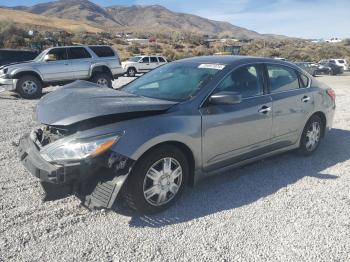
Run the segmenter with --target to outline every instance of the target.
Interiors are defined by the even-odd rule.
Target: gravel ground
[[[78,199],[73,196],[59,201],[42,203],[40,199],[41,189],[38,181],[24,169],[17,158],[13,144],[23,134],[31,129],[35,124],[31,119],[33,107],[37,102],[19,99],[9,93],[0,93],[0,261],[58,261],[88,260],[97,261],[164,261],[176,260],[187,261],[195,260],[216,261],[350,261],[350,96],[348,92],[350,85],[350,74],[336,77],[326,76],[317,78],[334,88],[337,95],[337,110],[334,123],[334,128],[323,142],[316,154],[308,158],[301,158],[292,153],[288,153],[249,165],[203,181],[193,189],[187,189],[184,195],[176,205],[163,213],[153,216],[141,216],[125,208],[113,211],[89,211],[81,207]],[[128,79],[121,78],[114,86],[120,85]]]

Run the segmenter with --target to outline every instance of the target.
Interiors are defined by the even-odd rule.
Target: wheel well
[[[142,155],[139,159],[140,159],[147,153],[155,149],[156,148],[161,147],[165,145],[172,145],[176,147],[182,151],[182,153],[184,153],[188,161],[189,167],[189,175],[188,184],[189,186],[193,186],[194,184],[194,174],[195,162],[193,154],[191,150],[188,146],[183,143],[176,141],[166,141],[168,142],[163,142],[154,146],[150,148],[145,152]]]
[[[111,70],[106,66],[98,66],[94,68],[93,68],[91,76],[94,76],[94,74],[99,73],[106,73],[110,75],[111,77],[112,75]]]
[[[324,136],[326,130],[327,122],[326,117],[324,113],[320,111],[317,112],[312,115],[317,115],[319,118],[320,116],[320,118],[322,122],[322,134],[320,135]]]
[[[135,69],[133,70],[137,71],[136,67],[132,66],[131,66],[127,68],[127,70],[131,69]]]
[[[23,76],[25,75],[29,75],[34,76],[37,78],[38,78],[39,81],[42,82],[42,80],[39,74],[35,72],[31,71],[23,71],[25,72],[20,72],[14,75],[13,78],[18,79]]]

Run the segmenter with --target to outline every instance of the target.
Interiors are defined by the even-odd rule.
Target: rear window
[[[99,57],[111,57],[115,56],[115,54],[111,48],[107,46],[90,46],[90,49],[93,50],[94,53]]]
[[[267,68],[270,81],[270,85],[271,93],[274,93],[286,91],[297,89],[299,88],[299,83],[297,74],[295,70],[291,68],[286,67],[277,65],[267,65]]]
[[[339,63],[343,64],[344,62],[344,60],[338,60]]]
[[[164,58],[162,57],[158,57],[159,62],[166,62]]]
[[[91,56],[85,48],[81,47],[76,47],[72,48],[68,48],[68,59],[76,59],[91,58]]]

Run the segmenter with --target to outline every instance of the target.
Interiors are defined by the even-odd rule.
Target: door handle
[[[271,107],[265,106],[263,106],[258,112],[262,114],[267,114],[268,112],[272,111]]]
[[[311,99],[309,96],[305,96],[302,98],[302,102],[306,103],[307,102]]]

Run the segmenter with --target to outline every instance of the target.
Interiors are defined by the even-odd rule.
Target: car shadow
[[[256,162],[241,168],[235,169],[224,174],[208,178],[202,181],[194,189],[186,189],[183,195],[180,199],[174,206],[163,212],[155,215],[142,215],[131,210],[125,206],[119,207],[115,211],[131,217],[129,224],[132,227],[161,227],[184,222],[199,218],[219,212],[236,208],[250,204],[262,198],[266,197],[291,184],[295,183],[300,179],[307,177],[311,177],[324,180],[336,179],[339,177],[327,173],[326,169],[335,165],[340,162],[347,161],[350,157],[350,131],[338,129],[333,129],[322,142],[317,152],[309,157],[302,157],[292,152],[287,153]]]

